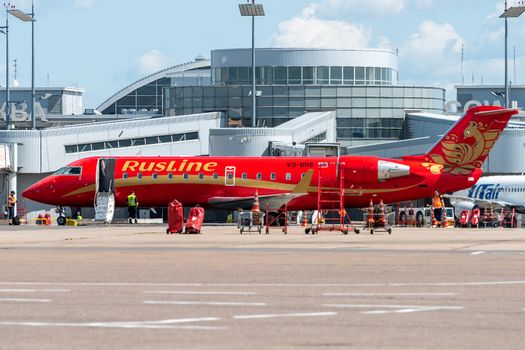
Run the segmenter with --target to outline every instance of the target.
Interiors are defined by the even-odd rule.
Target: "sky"
[[[95,108],[120,89],[149,74],[170,66],[191,61],[199,55],[208,58],[212,49],[251,47],[251,18],[239,16],[238,4],[247,0],[35,0],[35,86],[76,87],[85,89],[84,104],[85,108]],[[447,88],[447,98],[455,98],[454,85],[461,83],[472,84],[504,84],[504,20],[499,18],[504,8],[504,1],[486,0],[256,0],[264,5],[266,16],[256,18],[256,47],[378,48],[387,48],[399,51],[399,76],[401,85],[421,85]],[[14,78],[13,60],[17,59],[17,79],[22,86],[31,86],[31,25],[9,16],[10,71],[11,85]],[[522,69],[525,57],[525,15],[509,20],[509,78],[513,84],[525,84],[525,76]],[[5,37],[0,35],[0,85],[5,86]],[[31,0],[14,0],[10,3],[25,12],[31,12]],[[5,23],[5,11],[0,16],[0,23]],[[461,70],[462,50],[464,58],[462,75]],[[517,1],[509,0],[509,6]]]

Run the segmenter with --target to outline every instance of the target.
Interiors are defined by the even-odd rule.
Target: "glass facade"
[[[121,98],[101,112],[103,114],[123,114],[139,112],[145,112],[154,114],[158,114],[162,113],[162,99],[163,89],[167,88],[171,86],[171,82],[170,78],[161,78],[142,86]]]
[[[306,84],[297,86],[289,85],[265,85],[256,87],[262,93],[257,98],[257,121],[259,126],[274,127],[305,113],[323,111],[336,111],[337,121],[337,140],[399,139],[405,115],[405,109],[417,109],[429,112],[443,113],[446,92],[440,88],[427,87],[399,86],[314,85]],[[165,115],[180,115],[216,111],[223,111],[229,120],[240,120],[243,126],[251,126],[252,103],[250,94],[251,85],[241,86],[211,86],[173,87],[165,90]],[[362,72],[352,71],[357,79],[360,73],[374,75],[377,71],[367,72],[364,68]],[[332,73],[329,67],[321,72],[321,78],[327,71],[329,77]],[[341,78],[345,81],[345,70],[341,69]]]
[[[261,85],[342,85],[395,85],[397,73],[390,68],[378,67],[329,66],[306,67],[298,66],[267,66],[263,67],[256,67],[256,84]],[[212,85],[220,86],[235,85],[246,85],[251,84],[252,67],[221,67],[212,69]]]

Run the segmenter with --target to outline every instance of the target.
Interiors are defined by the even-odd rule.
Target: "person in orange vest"
[[[9,225],[13,225],[14,224],[13,220],[15,216],[15,207],[17,200],[16,202],[15,192],[13,191],[11,191],[9,196],[8,199],[8,215]]]
[[[441,225],[441,221],[443,208],[443,201],[438,190],[436,190],[433,196],[433,200],[434,216],[436,218],[438,227],[442,226]]]

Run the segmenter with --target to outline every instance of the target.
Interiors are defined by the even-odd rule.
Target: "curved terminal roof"
[[[202,57],[198,57],[194,61],[172,66],[149,75],[136,81],[120,90],[106,100],[99,106],[97,108],[98,111],[103,111],[117,101],[131,93],[135,90],[143,86],[162,78],[168,78],[177,73],[180,73],[188,71],[204,69],[209,69],[211,61],[210,59],[203,59]]]

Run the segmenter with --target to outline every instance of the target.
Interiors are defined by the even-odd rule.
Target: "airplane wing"
[[[258,196],[261,209],[263,210],[267,207],[272,208],[279,208],[290,202],[292,200],[307,195],[309,186],[313,175],[313,170],[309,170],[291,192],[277,194],[263,195]],[[248,197],[211,197],[208,202],[211,205],[218,208],[236,208],[249,209],[253,206],[254,196],[250,196]]]
[[[492,206],[494,208],[510,208],[510,209],[514,208],[517,212],[521,213],[525,213],[525,208],[523,205],[519,205],[504,201],[483,199],[472,198],[464,196],[460,196],[451,194],[445,194],[443,196],[452,200],[472,202],[475,206],[482,207],[488,207]]]

